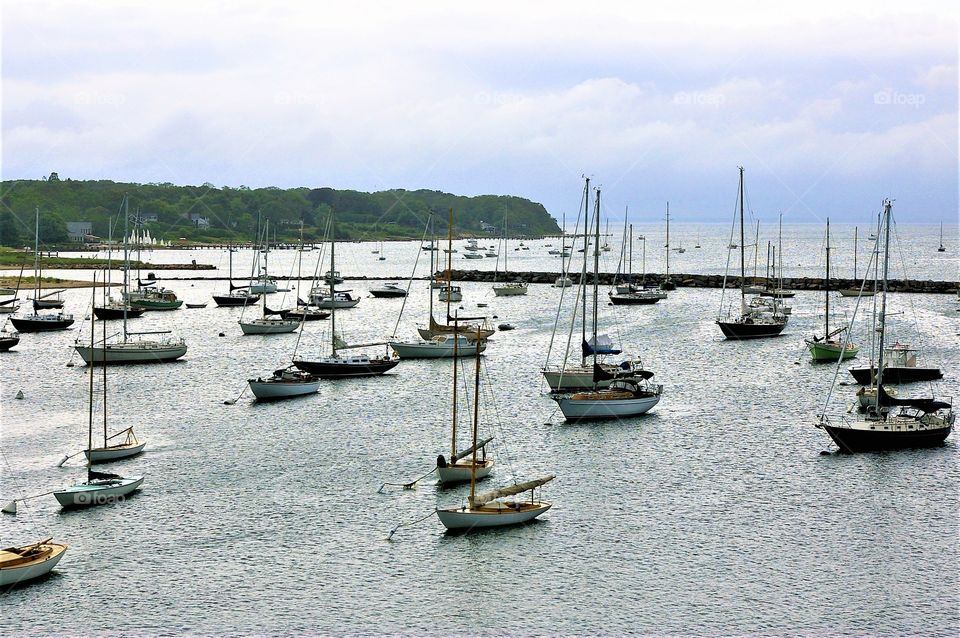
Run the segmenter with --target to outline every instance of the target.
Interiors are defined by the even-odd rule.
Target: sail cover
[[[614,347],[612,339],[606,334],[596,335],[589,340],[583,342],[582,347],[584,356],[596,354],[600,355],[611,354],[620,354],[622,350]]]
[[[878,390],[879,394],[879,403],[883,406],[905,406],[915,408],[925,413],[934,412],[941,409],[947,409],[951,408],[951,404],[931,398],[906,398],[902,399],[891,397],[881,385]]]
[[[470,501],[471,507],[478,507],[491,502],[499,498],[515,495],[527,491],[532,490],[554,479],[556,475],[547,475],[547,476],[534,480],[497,489],[474,496]]]

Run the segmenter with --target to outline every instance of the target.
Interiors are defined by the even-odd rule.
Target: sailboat
[[[0,330],[0,352],[8,351],[19,344],[20,338],[19,333],[15,331],[9,332],[6,329],[6,325],[4,325],[2,330]]]
[[[940,235],[939,246],[937,250],[939,252],[944,252],[947,250],[946,249],[943,243],[942,225],[942,221],[940,224]]]
[[[843,288],[839,290],[840,295],[845,297],[872,296],[876,293],[873,289],[864,285],[861,287],[847,288]],[[858,227],[855,226],[854,239],[854,264],[853,279],[855,285],[858,280],[857,271],[858,245]],[[873,240],[877,239],[873,236]]]
[[[458,371],[459,365],[458,352],[454,355],[453,366],[453,386],[451,440],[451,450],[449,459],[440,454],[437,459],[437,469],[439,481],[446,485],[480,479],[489,475],[494,466],[494,459],[487,456],[485,446],[492,441],[492,437],[479,442],[474,439],[474,445],[464,450],[458,451],[457,446],[458,406]],[[478,462],[474,454],[476,448],[482,452],[482,457]],[[473,344],[474,350],[479,350],[479,341]],[[459,342],[455,341],[455,348],[459,348]],[[468,349],[464,354],[470,354]],[[475,401],[479,394],[475,395]]]
[[[320,378],[312,374],[300,370],[293,366],[289,366],[285,368],[276,370],[271,376],[265,379],[260,377],[248,380],[249,387],[258,401],[276,400],[312,394],[318,391]]]
[[[340,339],[336,333],[336,315],[337,305],[330,305],[331,356],[321,357],[312,360],[294,359],[293,364],[301,370],[321,378],[343,378],[381,375],[398,365],[399,360],[385,355],[377,357],[372,357],[366,354],[357,354],[342,358],[337,351],[341,349],[362,347],[367,344],[349,346]],[[335,211],[331,211],[330,226],[330,273],[336,273],[335,264],[336,230],[335,221]],[[334,280],[330,278],[330,292],[336,295]]]
[[[666,269],[664,281],[660,285],[660,289],[664,291],[672,291],[676,289],[676,285],[670,280],[670,266],[669,262],[670,252],[670,244],[669,223],[670,219],[669,210],[669,202],[666,203],[666,241],[665,245],[666,263]]]
[[[536,518],[549,510],[552,504],[535,498],[533,490],[554,479],[555,475],[548,475],[536,480],[504,487],[480,494],[476,493],[476,484],[486,460],[478,458],[478,450],[483,447],[478,439],[480,390],[480,350],[479,345],[482,341],[478,331],[476,337],[474,397],[473,408],[471,457],[469,468],[470,491],[467,504],[456,508],[437,509],[436,513],[441,523],[449,530],[461,530],[478,528],[499,527],[523,523]],[[516,500],[502,500],[507,497],[516,495],[530,491],[530,499]],[[492,468],[492,459],[488,460]]]
[[[59,563],[68,547],[61,543],[53,543],[51,537],[31,544],[0,549],[0,588],[5,588],[17,585],[46,575]]]
[[[79,338],[75,344],[75,350],[88,365],[119,364],[162,363],[177,360],[186,354],[187,346],[183,338],[143,338],[147,335],[169,334],[171,331],[148,331],[132,332],[128,330],[127,317],[123,316],[122,340],[108,343],[105,328],[102,343],[94,346],[92,338],[90,346],[80,343]],[[129,267],[129,251],[125,242],[124,249],[124,292],[128,291]],[[133,335],[141,338],[135,340],[131,339]]]
[[[838,422],[831,422],[825,414],[830,398],[829,392],[816,426],[827,432],[842,452],[850,453],[938,446],[950,435],[955,418],[950,400],[933,397],[913,398],[897,398],[890,396],[882,384],[886,381],[885,342],[891,217],[892,204],[890,200],[884,200],[883,221],[881,231],[884,238],[884,260],[881,290],[881,307],[878,317],[879,327],[876,331],[879,355],[876,373],[871,381],[872,388],[875,392],[873,404],[854,420],[843,418]]]
[[[251,292],[259,292],[262,302],[261,317],[251,320],[244,320],[242,314],[238,322],[244,335],[288,334],[295,331],[302,325],[299,320],[282,316],[278,317],[269,316],[266,305],[266,293],[264,289],[254,290],[254,286],[250,286]],[[265,253],[269,251],[269,220],[265,225],[264,241]]]
[[[769,272],[776,281],[776,288],[772,284],[769,274],[764,289],[760,291],[760,295],[766,297],[773,297],[781,299],[795,297],[795,292],[790,290],[784,289],[782,285],[783,279],[782,271],[783,267],[782,248],[782,212],[779,217],[778,245],[771,254],[768,248],[768,258],[772,253],[773,265]],[[782,309],[787,308],[781,304]],[[777,264],[779,261],[779,271]],[[783,314],[789,314],[787,311]]]
[[[658,403],[662,394],[662,385],[648,383],[655,373],[639,368],[629,369],[629,376],[618,376],[605,371],[598,362],[598,355],[620,352],[612,348],[612,342],[609,337],[598,333],[599,251],[594,251],[593,311],[592,318],[592,338],[588,341],[586,337],[586,321],[581,322],[582,356],[592,356],[592,389],[571,394],[552,395],[567,420],[599,419],[636,416],[646,413]],[[596,193],[595,228],[595,245],[599,245],[599,222],[601,193],[599,188]],[[610,383],[605,389],[598,386],[602,380]],[[585,288],[586,278],[582,277],[581,289]]]
[[[433,315],[433,299],[431,294],[429,298],[429,322],[427,327],[418,326],[417,330],[421,338],[426,341],[430,341],[439,336],[450,335],[458,332],[471,335],[477,332],[478,326],[474,324],[456,324],[459,326],[438,323]],[[452,255],[453,211],[451,207],[449,211],[448,228],[448,241],[446,275],[441,292],[452,288]],[[494,334],[495,330],[488,328],[485,324],[485,318],[479,328],[479,332],[484,340]],[[444,300],[446,304],[447,322],[454,320],[450,312],[450,307],[454,300],[448,296]],[[431,289],[433,288],[434,278],[433,268],[431,268]]]
[[[811,353],[812,359],[817,362],[826,361],[836,361],[856,357],[859,351],[859,346],[850,343],[846,337],[848,326],[844,325],[830,331],[830,324],[830,226],[828,217],[826,224],[826,268],[825,282],[824,337],[815,336],[811,339],[805,341]]]
[[[138,489],[144,480],[144,476],[122,477],[116,474],[96,472],[91,469],[95,450],[93,443],[93,400],[94,370],[91,365],[89,379],[88,441],[86,450],[90,452],[87,456],[87,477],[85,481],[70,486],[62,490],[53,491],[53,494],[62,507],[92,506],[117,501]],[[93,348],[94,333],[93,318],[91,314],[91,338],[90,347]],[[106,413],[106,401],[104,400],[104,413]],[[95,301],[95,290],[91,299]]]
[[[383,249],[383,241],[381,241],[380,244],[378,261],[382,261],[386,260]]]
[[[234,286],[232,278],[232,266],[233,254],[237,250],[232,246],[228,246],[228,292],[225,294],[215,294],[212,296],[215,303],[220,307],[234,307],[251,305],[256,303],[260,299],[260,295],[250,292],[249,286]]]
[[[635,286],[632,282],[632,259],[633,237],[633,224],[629,225],[629,271],[626,284],[615,286],[616,291],[609,294],[610,301],[615,305],[648,305],[667,298],[667,293],[661,289],[648,288],[644,286]],[[645,236],[644,238],[642,252],[643,268],[645,272]]]
[[[50,294],[59,294],[60,290],[53,293],[41,294],[41,265],[39,247],[39,208],[35,207],[35,248],[34,271],[34,296],[32,300],[33,314],[13,316],[9,319],[17,331],[26,333],[64,330],[70,327],[74,322],[73,315],[60,312],[53,314],[40,314],[39,310],[46,308],[62,308],[62,301],[44,300]]]
[[[115,299],[110,295],[112,266],[112,236],[113,224],[112,219],[108,219],[108,250],[107,279],[103,291],[103,304],[99,306],[94,305],[93,311],[98,320],[106,320],[138,318],[144,314],[146,308],[128,303],[125,298]],[[126,294],[128,278],[125,269],[123,293]],[[127,238],[125,231],[124,237],[125,255]],[[126,202],[125,196],[120,210],[123,210]]]
[[[494,283],[493,290],[496,296],[521,296],[527,294],[528,284],[520,280],[508,281],[500,284]],[[505,210],[504,215],[503,244],[504,262],[504,276],[507,280],[509,276],[507,258],[508,260],[508,241],[506,232],[507,226],[507,214]]]
[[[774,298],[771,307],[760,307],[752,306],[747,302],[746,289],[744,235],[744,191],[743,168],[739,167],[739,198],[740,240],[739,244],[741,272],[740,282],[741,294],[740,298],[741,314],[735,317],[718,317],[717,323],[725,337],[729,339],[742,339],[771,337],[779,335],[785,328],[787,321],[787,316],[781,311],[779,298]],[[721,312],[722,314],[723,295],[721,295]],[[726,290],[726,273],[723,285]]]

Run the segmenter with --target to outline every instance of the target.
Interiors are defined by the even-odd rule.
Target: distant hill
[[[167,183],[144,184],[61,179],[54,173],[46,180],[12,180],[0,182],[0,246],[32,245],[35,207],[40,209],[41,241],[45,244],[69,242],[68,222],[74,234],[85,230],[74,222],[92,222],[92,234],[106,239],[111,216],[116,224],[123,194],[129,195],[131,213],[138,211],[153,238],[176,241],[182,238],[195,242],[252,241],[256,233],[258,210],[264,220],[270,220],[271,236],[281,241],[296,241],[302,220],[306,241],[320,241],[331,208],[336,208],[337,238],[367,240],[421,238],[428,215],[433,211],[435,234],[446,236],[448,209],[453,208],[455,234],[459,236],[500,235],[506,212],[509,235],[533,235],[560,234],[559,226],[541,204],[519,197],[488,195],[469,197],[428,190],[407,191],[399,189],[370,193],[329,188],[219,188],[209,184],[185,187]],[[118,240],[122,234],[122,217],[112,233]]]

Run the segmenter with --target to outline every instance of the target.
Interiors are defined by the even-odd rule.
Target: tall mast
[[[778,237],[777,262],[779,266],[779,270],[777,272],[777,277],[778,281],[777,286],[779,290],[783,290],[783,277],[782,246],[782,212],[780,212],[779,217]]]
[[[450,320],[450,310],[452,291],[452,238],[453,216],[453,210],[451,206],[448,213],[448,242],[447,261],[446,284],[446,314],[447,318],[445,322]],[[458,336],[458,327],[455,321],[454,326],[454,334]]]
[[[739,167],[740,178],[739,183],[740,224],[740,241],[741,263],[741,291],[742,303],[745,296],[745,260],[744,237],[744,179],[743,177],[744,171],[743,167]]]
[[[125,194],[123,202],[124,206],[124,279],[123,283],[124,287],[123,296],[123,324],[124,342],[126,342],[128,337],[127,328],[127,309],[129,305],[129,293],[128,289],[129,277],[129,256],[127,240],[129,211],[128,204],[128,198]],[[106,344],[104,341],[104,349]]]
[[[588,231],[589,225],[589,187],[590,179],[585,177],[584,202],[584,216],[585,220],[584,229],[584,255],[581,276],[579,284],[583,293],[581,296],[582,315],[581,319],[582,335],[582,343],[586,342],[586,296],[585,292],[589,239]],[[581,346],[581,366],[586,366],[586,357],[583,349]]]
[[[508,250],[507,227],[507,209],[505,205],[504,215],[503,232],[504,269],[504,281],[507,281],[509,279],[508,270],[508,266],[507,262],[509,250]]]
[[[102,367],[103,369],[103,378],[102,382],[103,388],[103,433],[104,447],[107,447],[107,363],[106,358],[107,354],[106,343],[107,345],[106,321],[102,321],[103,355]],[[91,348],[91,367],[93,367],[93,362],[95,355]]]
[[[629,263],[630,281],[632,284],[632,276],[633,272],[632,267],[632,257],[633,235],[633,226],[631,223],[629,226]]]
[[[458,415],[457,411],[458,405],[457,399],[458,383],[458,369],[459,347],[459,335],[456,329],[458,328],[456,320],[454,320],[455,331],[454,336],[453,377],[452,421],[451,457],[451,461],[456,454],[457,450],[456,440],[457,442],[457,435]]]
[[[646,274],[645,269],[645,234],[642,237],[642,271],[641,284],[644,288],[646,287],[645,278]]]
[[[757,222],[754,249],[754,269],[753,276],[756,277],[757,275],[758,262],[759,240],[759,227],[760,223],[759,220]],[[769,244],[768,247],[768,253],[767,258],[769,267]],[[770,273],[767,273],[768,278]]]
[[[91,357],[88,396],[88,439],[87,454],[88,480],[91,463],[92,438],[93,416],[93,398],[94,376],[94,368],[93,361],[95,360],[94,347],[94,335],[95,331],[94,318],[94,313],[91,311],[91,330],[90,345]],[[93,286],[91,292],[92,305],[95,303],[96,281],[96,273],[94,272]],[[105,351],[103,365],[106,366]]]
[[[336,242],[335,231],[335,208],[331,206],[331,239],[330,262],[330,271],[329,282],[331,305],[331,335],[332,357],[337,357],[337,349],[335,325],[335,316],[337,301],[335,295],[336,274],[335,265],[335,246]]]
[[[669,254],[670,250],[669,231],[669,200],[666,204],[666,267],[665,280],[669,281]]]
[[[829,309],[830,288],[829,284],[830,280],[830,229],[829,218],[827,218],[826,223],[826,275],[825,298],[825,339],[829,337],[829,318],[830,314]]]
[[[103,302],[105,306],[108,302],[108,291],[112,282],[112,225],[113,227],[112,217],[108,217],[108,260],[106,284],[103,291]]]
[[[888,284],[889,251],[890,235],[890,216],[892,205],[890,199],[884,200],[884,220],[885,230],[884,263],[882,285],[882,293],[880,317],[880,330],[878,360],[876,376],[878,414],[879,410],[880,389],[882,382],[884,363],[884,354],[885,326]]]
[[[262,314],[263,318],[266,318],[266,274],[267,272],[266,267],[267,255],[269,251],[269,219],[267,219],[265,223],[263,239],[264,243],[264,260],[265,264],[264,269],[264,277],[261,278],[261,286],[263,291],[261,295],[262,307]],[[336,356],[335,345],[333,355]],[[331,249],[331,257],[333,253]],[[331,319],[332,325],[334,321]]]
[[[472,445],[473,447],[471,469],[471,485],[469,501],[472,505],[475,495],[477,456],[478,427],[479,415],[480,381],[480,353],[481,349],[480,340],[480,329],[478,324],[477,333],[475,363],[475,383],[474,408],[472,434]]]
[[[40,281],[39,239],[39,207],[35,206],[35,250],[34,273],[35,282],[34,283],[34,300],[39,299]],[[36,313],[36,306],[33,311]]]
[[[437,260],[435,242],[435,238],[433,234],[433,226],[432,211],[427,223],[430,228],[431,241],[430,239],[430,262],[429,285],[429,292],[428,296],[429,302],[429,311],[430,321],[433,320],[433,285]]]
[[[859,227],[855,226],[854,245],[854,281],[856,284],[857,276],[857,264],[858,242],[858,228]]]
[[[601,192],[598,188],[596,192],[595,211],[595,241],[594,264],[593,308],[592,329],[594,344],[592,349],[594,363],[596,365],[598,340],[598,298],[599,282],[600,224],[601,198]]]

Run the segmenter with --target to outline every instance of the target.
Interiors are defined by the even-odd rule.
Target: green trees
[[[533,235],[560,233],[557,224],[542,205],[519,197],[490,195],[467,197],[428,190],[407,191],[399,189],[369,193],[328,188],[218,188],[209,184],[180,186],[164,183],[140,184],[100,180],[78,181],[53,177],[45,180],[18,180],[1,183],[6,215],[0,215],[0,243],[16,244],[25,240],[25,224],[32,229],[33,207],[40,207],[42,242],[55,243],[67,241],[65,221],[93,222],[94,234],[105,237],[109,218],[116,215],[124,195],[129,196],[131,213],[138,209],[152,237],[175,241],[182,236],[192,241],[253,241],[258,217],[271,220],[271,229],[281,241],[297,241],[302,219],[305,238],[320,238],[332,207],[337,209],[338,226],[346,239],[420,238],[427,217],[434,212],[436,233],[445,233],[448,208],[454,208],[457,233],[482,235],[481,220],[500,228],[506,210],[511,232]]]

